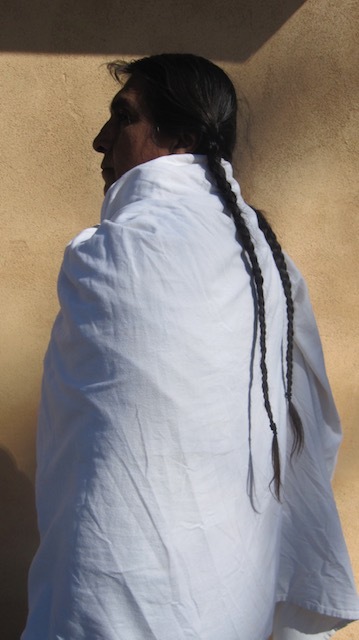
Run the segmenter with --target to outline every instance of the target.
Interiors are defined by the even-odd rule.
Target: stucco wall
[[[189,50],[210,57],[224,66],[248,100],[250,119],[249,135],[237,157],[237,172],[248,200],[266,210],[283,244],[307,278],[323,340],[329,374],[343,422],[345,436],[334,485],[350,553],[358,574],[359,564],[357,538],[359,473],[357,461],[358,441],[357,293],[358,248],[357,182],[358,168],[358,125],[356,121],[358,55],[354,47],[358,18],[357,4],[349,0],[308,0],[304,2],[273,2],[269,12],[266,1],[238,4],[228,1],[230,11],[213,2],[210,9],[187,2],[177,18],[177,36],[164,3],[151,3],[151,12],[125,8],[112,19],[117,2],[100,3],[107,12],[97,32],[92,13],[83,11],[70,17],[59,11],[60,2],[52,9],[39,3],[39,41],[59,44],[36,50],[26,30],[25,3],[17,2],[18,14],[7,16],[10,26],[0,59],[0,85],[3,108],[0,129],[3,145],[0,159],[1,185],[0,285],[1,289],[1,385],[0,468],[2,509],[0,566],[4,570],[0,596],[0,616],[5,625],[5,639],[18,638],[25,609],[25,577],[29,559],[36,545],[33,499],[35,425],[43,354],[57,307],[56,278],[64,246],[79,229],[97,223],[103,194],[98,158],[91,148],[91,141],[106,117],[109,102],[116,88],[101,64],[114,57],[142,55],[163,50]],[[359,633],[358,623],[337,634],[338,639],[354,639]],[[133,39],[118,37],[118,48],[114,49],[118,31]],[[36,21],[32,13],[32,33],[36,33]],[[198,20],[205,15],[201,32]],[[232,25],[238,27],[238,41]]]

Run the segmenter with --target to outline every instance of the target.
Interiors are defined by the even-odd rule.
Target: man
[[[41,544],[30,573],[30,614],[22,640],[266,640],[274,628],[274,640],[323,639],[358,615],[358,602],[330,486],[330,476],[340,436],[339,423],[325,373],[319,339],[303,280],[293,264],[285,257],[267,221],[244,202],[229,165],[235,144],[236,100],[233,84],[220,68],[197,56],[169,54],[111,67],[117,78],[125,71],[131,77],[111,102],[111,117],[94,140],[94,148],[104,155],[102,165],[106,194],[99,227],[85,230],[67,246],[59,278],[60,313],[55,323],[45,363],[38,443],[37,501]]]

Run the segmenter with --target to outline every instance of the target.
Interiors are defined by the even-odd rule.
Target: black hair
[[[236,227],[238,238],[246,252],[250,262],[256,297],[257,315],[259,325],[260,363],[264,404],[272,433],[272,456],[274,492],[280,500],[281,474],[277,430],[270,403],[266,357],[266,322],[263,277],[249,230],[227,178],[221,159],[231,162],[236,141],[237,98],[233,84],[225,72],[207,59],[190,54],[177,54],[171,53],[151,56],[127,63],[113,62],[107,66],[115,79],[120,82],[124,74],[141,80],[145,102],[157,130],[170,135],[183,136],[189,133],[194,134],[196,141],[195,153],[206,155],[211,177],[218,188]],[[290,280],[284,255],[275,234],[262,212],[255,209],[259,225],[270,248],[281,279],[286,302],[287,320],[286,385],[285,391],[294,435],[292,453],[301,451],[304,439],[302,423],[292,401],[294,310]]]

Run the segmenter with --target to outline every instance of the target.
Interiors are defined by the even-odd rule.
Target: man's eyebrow
[[[122,96],[115,96],[110,104],[109,111],[110,109],[110,113],[112,113],[117,110],[115,109],[121,108],[125,108],[129,109],[133,111],[134,110],[133,106],[129,100]]]

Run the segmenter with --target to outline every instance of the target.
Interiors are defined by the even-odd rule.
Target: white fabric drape
[[[269,247],[258,228],[255,214],[243,201],[228,164],[224,165],[252,236],[264,278],[267,334],[267,363],[271,404],[278,429],[282,463],[283,503],[276,502],[269,488],[272,477],[271,448],[272,437],[263,403],[256,318],[250,271],[231,219],[225,214],[219,194],[208,179],[204,157],[178,154],[157,159],[132,169],[110,188],[104,202],[100,227],[83,231],[67,246],[58,281],[60,307],[45,360],[38,438],[37,503],[41,543],[30,572],[30,612],[23,640],[266,640],[272,631],[275,602],[287,601],[311,611],[341,619],[355,619],[359,613],[358,600],[329,482],[340,438],[340,427],[327,381],[318,334],[303,280],[293,264],[288,261],[296,304],[294,395],[305,429],[305,450],[301,456],[286,464],[286,450],[290,445],[287,409],[284,394],[286,331],[286,312],[281,283]]]

